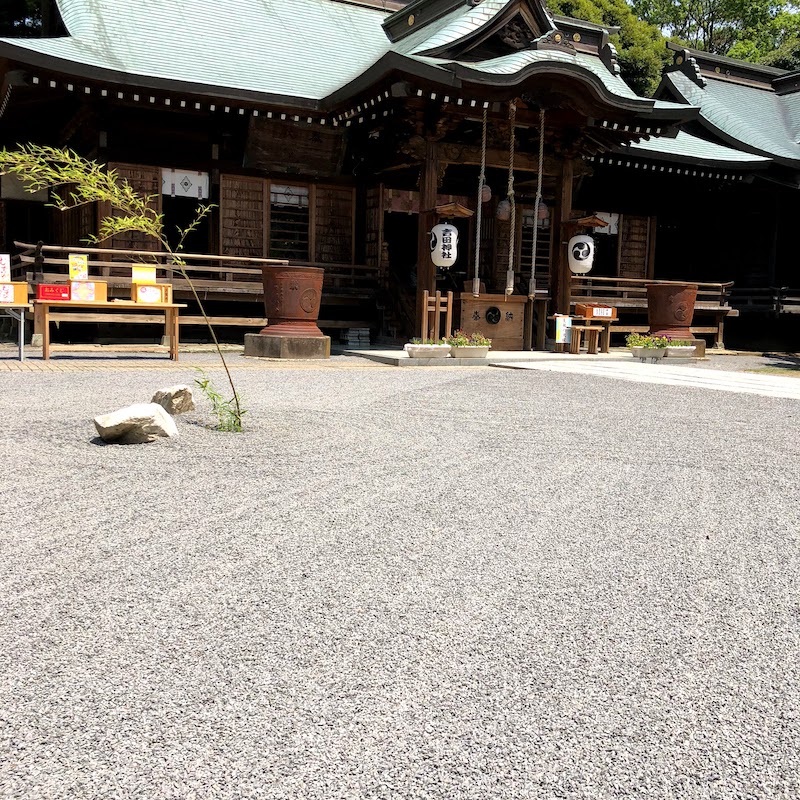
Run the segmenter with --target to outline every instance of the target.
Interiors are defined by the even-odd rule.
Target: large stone
[[[326,359],[330,357],[330,336],[307,336],[273,335],[260,333],[258,334],[245,334],[244,355],[250,357],[292,359]]]
[[[178,385],[157,391],[152,398],[151,402],[159,404],[171,415],[176,415],[195,410],[192,389],[186,385]]]
[[[150,442],[160,437],[174,437],[178,435],[177,427],[173,419],[162,406],[156,403],[132,405],[107,414],[99,415],[93,419],[99,435],[104,441],[125,444],[133,444]]]

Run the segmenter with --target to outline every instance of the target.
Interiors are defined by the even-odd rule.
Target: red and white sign
[[[36,298],[40,300],[70,300],[70,286],[62,284],[38,284],[36,288]]]

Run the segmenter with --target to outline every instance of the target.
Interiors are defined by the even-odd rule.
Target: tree
[[[41,4],[36,0],[4,0],[0,6],[0,35],[5,37],[26,36],[33,36],[38,35],[41,29]]]
[[[63,35],[65,31],[61,22],[54,0],[0,0],[0,37],[26,37]]]
[[[225,430],[241,431],[243,411],[240,406],[240,399],[215,332],[192,280],[186,271],[187,264],[179,255],[187,236],[195,230],[212,209],[213,205],[200,205],[193,221],[184,229],[179,229],[179,239],[175,247],[171,246],[164,228],[163,214],[153,209],[154,196],[140,195],[112,169],[106,170],[103,165],[83,158],[73,151],[28,143],[13,151],[0,150],[0,174],[11,173],[23,181],[27,191],[51,190],[51,204],[61,211],[96,202],[108,203],[114,213],[101,220],[98,233],[88,238],[88,243],[97,245],[120,233],[138,231],[155,239],[169,256],[169,267],[186,280],[208,328],[218,355],[222,363],[233,395],[227,402],[216,393],[217,400],[212,399],[216,413],[227,407],[230,421]],[[209,382],[197,381],[209,398]],[[69,195],[59,194],[54,190],[66,187]]]
[[[633,0],[633,10],[645,20],[659,27],[663,33],[691,48],[744,60],[794,68],[798,65],[797,52],[800,47],[800,15],[787,0]]]
[[[554,0],[548,5],[554,12],[603,25],[619,27],[620,33],[610,37],[618,51],[622,77],[639,95],[651,96],[659,83],[662,70],[669,60],[664,37],[656,26],[637,18],[631,6],[624,0]]]

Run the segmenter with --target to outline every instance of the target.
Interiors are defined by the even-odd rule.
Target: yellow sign
[[[144,283],[149,284],[156,284],[156,267],[140,266],[132,266],[132,284],[140,284]]]
[[[88,280],[88,256],[84,254],[69,254],[69,277],[70,281],[84,281]]]

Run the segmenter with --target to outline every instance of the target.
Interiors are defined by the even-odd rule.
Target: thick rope
[[[487,143],[488,109],[484,107],[483,114],[483,119],[481,153],[481,166],[479,180],[476,219],[476,232],[474,262],[473,297],[479,297],[480,293],[480,259],[483,193],[483,189],[485,182],[485,172]]]
[[[530,299],[535,299],[536,283],[536,263],[538,240],[538,218],[542,197],[543,165],[544,159],[545,109],[541,107],[540,112],[539,141],[539,153],[536,198],[535,199],[532,255],[531,274],[528,295]]]
[[[509,116],[510,132],[509,153],[508,198],[510,205],[510,226],[508,256],[508,263],[505,293],[506,297],[513,293],[514,287],[514,254],[516,239],[515,235],[516,227],[516,211],[514,191],[514,167],[515,145],[515,129],[516,103],[512,100],[509,104]]]

